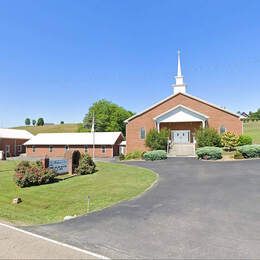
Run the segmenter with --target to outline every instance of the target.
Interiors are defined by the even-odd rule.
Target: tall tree
[[[28,126],[31,124],[31,120],[28,118],[26,118],[25,121],[25,125]]]
[[[129,111],[118,105],[109,101],[103,99],[96,102],[90,107],[88,112],[85,116],[83,123],[86,128],[90,130],[91,129],[93,114],[95,115],[95,131],[99,132],[106,131],[121,131],[124,135],[125,133],[125,125],[124,120],[125,120],[133,115],[133,112]]]
[[[32,121],[32,125],[35,126],[36,124],[36,120],[34,118]]]
[[[43,118],[39,118],[37,121],[37,126],[43,126],[44,124],[44,119]]]

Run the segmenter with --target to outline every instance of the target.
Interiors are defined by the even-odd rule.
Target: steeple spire
[[[178,92],[185,93],[186,91],[186,84],[184,82],[184,77],[182,75],[181,67],[180,54],[180,50],[178,50],[178,54],[177,71],[177,76],[175,76],[175,80],[176,80],[175,84],[172,85],[174,89],[174,94],[180,93]]]
[[[177,76],[180,77],[182,76],[181,69],[180,56],[180,50],[178,50],[178,67]]]

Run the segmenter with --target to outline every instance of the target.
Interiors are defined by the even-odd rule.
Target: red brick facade
[[[91,157],[93,154],[93,146],[91,145],[71,145],[67,146],[63,145],[37,145],[33,146],[31,145],[27,145],[26,148],[26,152],[27,156],[32,157],[43,158],[46,156],[50,158],[59,157],[64,157],[67,148],[71,151],[77,150],[81,153],[88,153]],[[95,157],[100,158],[111,158],[114,156],[118,156],[119,154],[119,144],[122,142],[123,138],[121,134],[118,139],[114,145],[95,145]]]
[[[241,121],[239,117],[233,114],[216,107],[205,102],[190,96],[182,93],[178,93],[177,95],[173,96],[130,120],[128,122],[126,126],[126,153],[132,152],[136,150],[145,151],[149,149],[145,145],[145,140],[140,138],[140,129],[144,128],[147,134],[151,129],[156,127],[156,122],[152,119],[179,105],[182,105],[197,112],[208,116],[207,125],[218,130],[219,131],[220,127],[224,126],[228,132],[229,131],[233,132],[237,134],[241,134],[243,129]],[[187,123],[162,123],[159,128],[166,127],[172,130],[174,129],[179,130],[191,130],[192,134],[201,124],[197,122]]]
[[[18,156],[22,153],[25,153],[25,147],[22,145],[27,141],[29,140],[25,139],[12,139],[0,138],[0,151],[4,151],[6,156],[9,157]],[[9,148],[9,153],[8,151]]]

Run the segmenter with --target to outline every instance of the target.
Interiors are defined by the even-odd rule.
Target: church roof
[[[144,110],[136,114],[124,121],[126,123],[130,122],[130,121],[139,116],[147,112],[161,104],[178,95],[183,95],[195,100],[199,101],[200,102],[208,105],[217,109],[225,112],[232,115],[237,117],[240,118],[240,115],[234,113],[226,109],[213,104],[201,99],[186,93],[180,93],[179,91],[179,93],[171,95],[164,99],[159,102],[158,102]]]

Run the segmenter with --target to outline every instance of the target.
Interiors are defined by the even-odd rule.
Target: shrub
[[[234,159],[244,159],[244,158],[241,152],[237,151],[236,151],[234,155]]]
[[[146,160],[152,160],[150,161],[158,160],[162,160],[167,159],[167,155],[166,151],[162,150],[156,150],[152,151],[149,151],[145,153],[144,152],[143,158]]]
[[[153,130],[150,130],[146,137],[145,143],[147,147],[148,147],[152,150],[166,150],[167,148],[167,144],[169,136],[169,134],[170,134],[168,129],[163,129],[159,132],[155,129],[151,129]]]
[[[260,145],[243,145],[245,146],[238,147],[238,149],[237,150],[242,154],[244,158],[255,158],[260,157]]]
[[[129,153],[125,156],[125,160],[138,159],[142,159],[143,155],[143,152],[141,151],[135,151],[130,153]]]
[[[238,144],[238,139],[239,137],[233,133],[231,132],[228,132],[224,133],[221,137],[221,143],[223,147],[224,147],[230,151],[234,150],[234,146],[235,148]]]
[[[240,135],[238,139],[238,146],[249,145],[251,145],[253,140],[252,139],[250,136],[244,135]]]
[[[196,151],[196,153],[199,159],[211,160],[215,160],[223,158],[222,157],[222,149],[218,147],[201,147],[203,148],[198,148]]]
[[[82,155],[80,161],[79,160],[79,165],[75,170],[75,174],[78,175],[85,175],[94,173],[95,171],[96,166],[94,162],[91,157],[87,154],[83,154],[85,155]]]
[[[30,163],[26,161],[22,161],[22,162],[18,164],[15,170],[14,179],[15,182],[18,186],[22,187],[26,187],[44,184],[52,183],[55,181],[56,173],[52,170],[43,168],[42,164],[38,163]]]
[[[220,147],[221,145],[221,139],[219,133],[213,128],[201,128],[196,131],[195,136],[198,148],[199,147],[205,147],[209,146]]]

